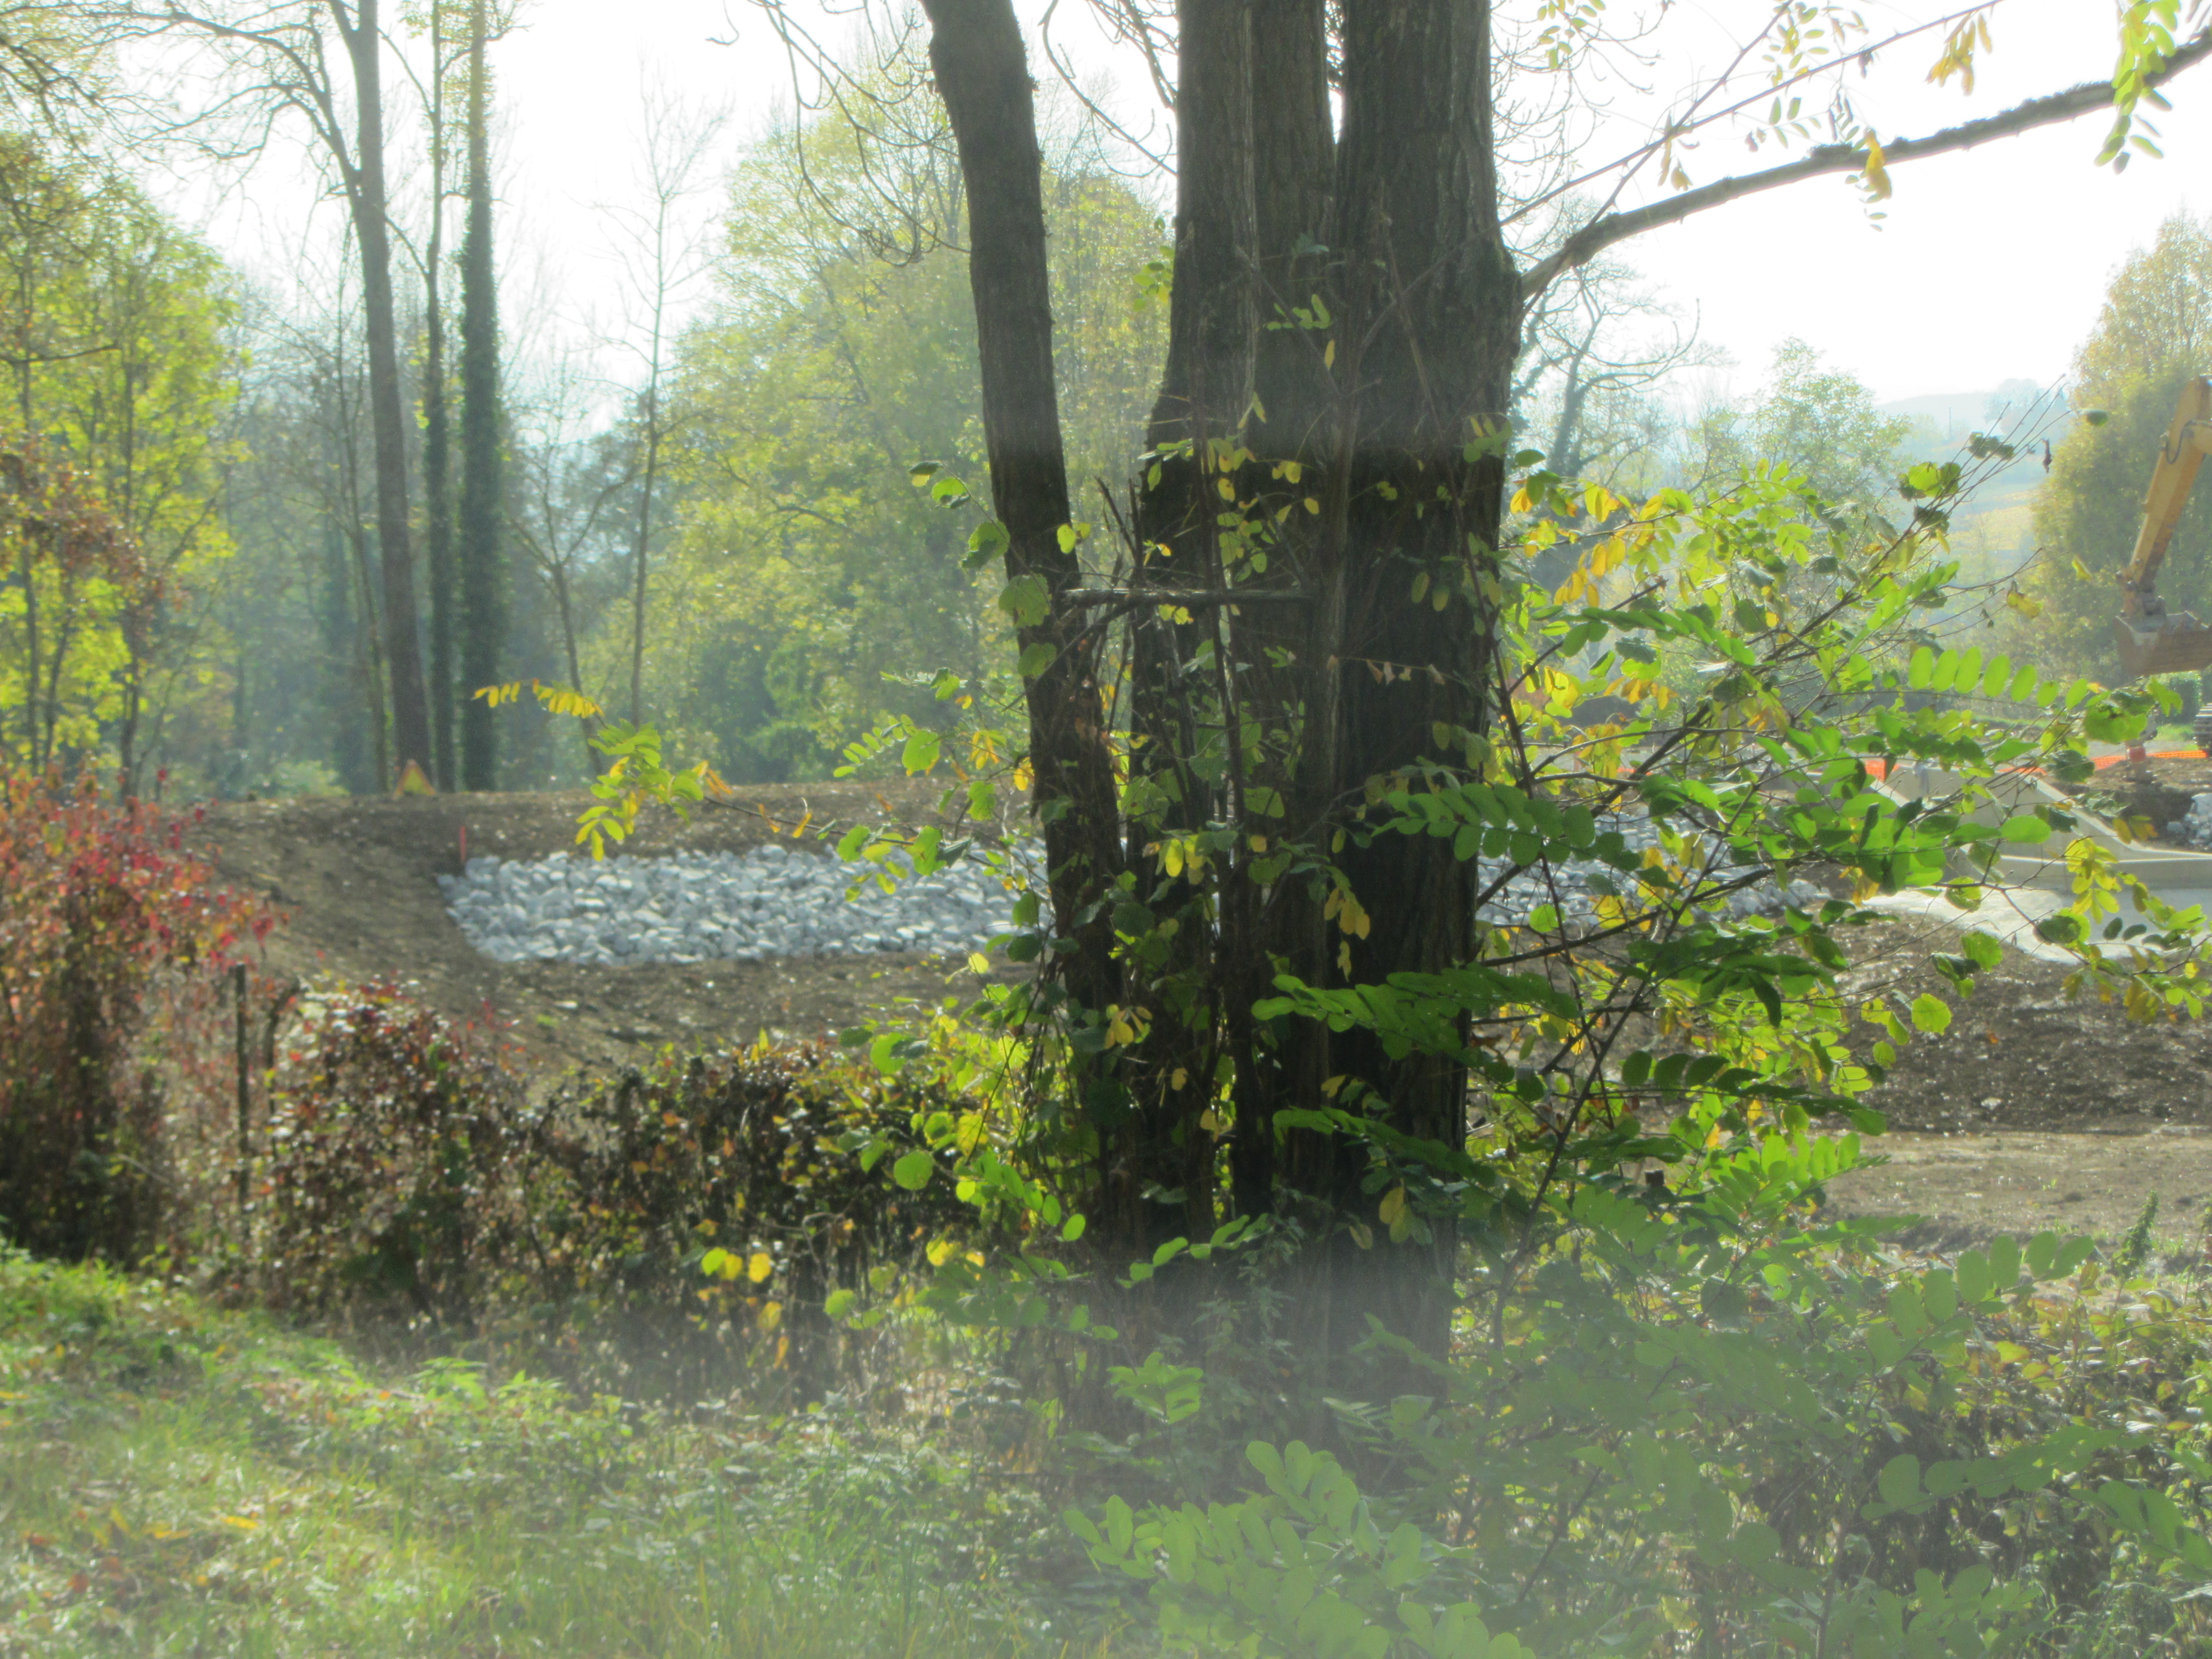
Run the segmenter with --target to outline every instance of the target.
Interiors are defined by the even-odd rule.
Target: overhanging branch
[[[1524,303],[1539,295],[1564,271],[1579,265],[1615,243],[1748,196],[1820,176],[1863,172],[1869,160],[1866,148],[1833,143],[1816,148],[1793,162],[1718,180],[1643,207],[1603,216],[1570,237],[1557,251],[1524,272],[1521,287]],[[1884,167],[1954,152],[2067,120],[2113,105],[2112,82],[2094,81],[2020,104],[1986,118],[1881,146]],[[2155,88],[2212,55],[2212,29],[2206,29],[2177,49],[2148,82]]]

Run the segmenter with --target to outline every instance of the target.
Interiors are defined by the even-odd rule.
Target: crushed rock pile
[[[906,874],[888,894],[875,882],[873,864],[799,852],[773,843],[745,852],[593,860],[575,854],[523,861],[483,856],[470,860],[462,876],[437,878],[449,913],[476,950],[499,962],[553,960],[583,964],[648,962],[690,963],[878,952],[985,951],[993,938],[1011,931],[1013,898],[999,876],[980,865],[960,862],[920,878]],[[1555,904],[1570,930],[1595,921],[1595,878],[1626,881],[1595,861],[1577,860],[1512,878],[1483,906],[1481,919],[1493,925],[1522,925],[1540,907]],[[1735,915],[1772,911],[1784,901],[1773,882],[1762,880],[1726,896],[1725,905]],[[1649,818],[1623,814],[1601,823],[1639,852],[1658,840]],[[1482,859],[1480,878],[1486,889],[1510,867],[1502,860]],[[1800,881],[1790,884],[1790,902],[1817,902],[1819,890]],[[2198,798],[2212,839],[2212,794]]]
[[[497,961],[553,960],[586,964],[643,962],[685,963],[888,951],[983,951],[994,936],[1010,931],[1013,897],[998,877],[979,865],[960,862],[924,877],[905,876],[890,894],[875,884],[873,863],[804,854],[773,843],[745,852],[592,859],[574,854],[527,860],[472,858],[461,876],[437,878],[449,913],[477,950]]]
[[[2167,824],[2167,834],[2172,839],[2198,848],[2212,849],[2212,791],[2194,795],[2188,813],[2182,818]]]

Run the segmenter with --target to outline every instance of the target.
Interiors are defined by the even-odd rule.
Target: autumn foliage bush
[[[528,1344],[534,1364],[561,1364],[578,1379],[638,1395],[729,1384],[750,1367],[806,1392],[829,1378],[840,1338],[821,1312],[829,1293],[912,1260],[968,1212],[939,1188],[920,1194],[868,1176],[842,1148],[873,1138],[912,1146],[921,1091],[852,1066],[826,1044],[762,1045],[689,1059],[669,1053],[647,1068],[580,1084],[534,1105],[488,1037],[410,1002],[388,986],[313,998],[273,1075],[268,1155],[264,1162],[256,1270],[266,1295],[286,1310],[432,1346]]]
[[[0,1236],[37,1254],[134,1261],[157,1242],[174,1179],[167,1119],[179,1075],[179,1037],[191,1010],[209,1007],[220,975],[267,933],[272,917],[251,900],[216,890],[209,866],[185,848],[188,821],[142,801],[108,796],[89,778],[70,783],[54,772],[0,777]]]

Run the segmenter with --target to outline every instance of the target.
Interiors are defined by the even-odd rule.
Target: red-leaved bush
[[[189,822],[142,802],[105,796],[92,780],[19,773],[0,776],[0,1237],[45,1255],[135,1261],[158,1241],[167,1174],[163,1070],[145,1040],[161,1021],[159,1002],[174,994],[206,1008],[216,977],[266,933],[272,919],[264,906],[215,887],[212,871],[184,847]]]

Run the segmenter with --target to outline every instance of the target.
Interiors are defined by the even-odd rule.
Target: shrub
[[[163,1072],[148,1042],[161,1002],[181,993],[205,994],[244,946],[264,935],[273,918],[248,899],[215,890],[208,866],[183,851],[186,822],[134,799],[108,800],[89,778],[68,786],[54,773],[0,777],[0,1233],[37,1254],[133,1261],[156,1242],[167,1171],[163,1128]]]
[[[438,1327],[471,1326],[515,1263],[524,1232],[519,1181],[530,1134],[520,1084],[441,1016],[409,1002],[387,986],[312,999],[297,1040],[276,1075],[265,1164],[262,1277],[276,1304],[314,1316],[396,1308]]]
[[[538,1182],[532,1219],[547,1289],[616,1352],[682,1366],[687,1355],[750,1350],[804,1393],[814,1393],[832,1376],[832,1329],[823,1311],[826,1298],[917,1261],[935,1239],[973,1218],[940,1183],[917,1193],[870,1175],[848,1149],[866,1140],[903,1152],[921,1148],[917,1124],[945,1104],[931,1089],[852,1066],[826,1043],[771,1045],[764,1042],[714,1056],[664,1055],[649,1071],[632,1072],[555,1103],[544,1117],[538,1154],[561,1178]],[[856,1359],[863,1340],[854,1336],[847,1354]]]
[[[537,1107],[483,1040],[383,987],[316,997],[276,1079],[265,1178],[263,1280],[271,1301],[293,1311],[449,1342],[530,1341],[542,1360],[559,1354],[578,1380],[618,1386],[626,1395],[727,1389],[738,1368],[756,1364],[795,1393],[815,1393],[836,1374],[836,1334],[821,1310],[830,1293],[908,1262],[968,1212],[940,1188],[921,1194],[871,1178],[841,1149],[865,1138],[911,1147],[921,1091],[849,1067],[826,1044],[757,1045],[710,1056],[665,1055],[649,1068],[567,1090]]]

